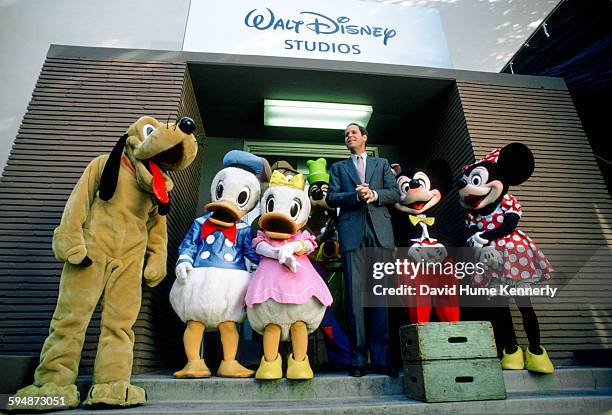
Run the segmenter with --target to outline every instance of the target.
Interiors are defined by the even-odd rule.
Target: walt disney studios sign
[[[212,0],[192,0],[187,25],[183,47],[185,51],[342,60],[448,68],[452,67],[447,44],[439,15],[436,9],[347,0],[297,2],[293,0],[226,0],[219,2]]]

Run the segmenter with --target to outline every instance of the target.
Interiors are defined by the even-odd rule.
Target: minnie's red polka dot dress
[[[493,278],[505,284],[520,283],[533,283],[551,278],[553,269],[550,263],[528,236],[517,228],[507,236],[491,241],[491,245],[495,246],[503,255],[503,263],[498,269],[490,269],[483,275],[473,277],[472,285],[487,287]],[[522,214],[522,209],[520,204],[514,196],[506,193],[497,207],[490,215],[482,216],[468,212],[466,220],[468,227],[476,225],[480,231],[484,232],[494,229],[502,224],[506,213]]]

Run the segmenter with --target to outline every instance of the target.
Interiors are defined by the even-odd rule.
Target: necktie
[[[365,183],[365,163],[362,157],[361,156],[357,156],[356,163],[357,161],[357,170],[358,176],[362,184]]]

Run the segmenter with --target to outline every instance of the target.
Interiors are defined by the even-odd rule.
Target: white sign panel
[[[184,51],[340,60],[450,68],[451,64],[449,52],[439,14],[436,9],[344,0],[299,2],[292,0],[192,0],[187,25],[183,47]]]

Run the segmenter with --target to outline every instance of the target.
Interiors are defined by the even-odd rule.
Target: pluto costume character
[[[132,328],[140,310],[142,277],[150,287],[159,284],[166,274],[167,234],[165,214],[169,211],[168,191],[172,191],[173,181],[162,170],[178,170],[186,168],[196,158],[197,146],[193,133],[196,127],[191,118],[181,118],[176,124],[160,123],[154,118],[145,116],[136,121],[119,140],[110,155],[102,155],[90,162],[68,199],[60,224],[54,231],[53,248],[56,257],[65,263],[60,282],[58,301],[35,375],[33,384],[18,391],[18,396],[63,396],[67,407],[77,407],[80,400],[75,383],[86,330],[99,298],[103,298],[98,349],[94,366],[93,383],[84,405],[128,406],[142,404],[146,401],[144,389],[130,384],[133,358],[134,334]],[[50,409],[30,407],[26,409]]]
[[[308,335],[318,328],[326,309],[332,302],[332,297],[327,287],[306,256],[316,248],[315,238],[306,231],[299,230],[306,224],[310,210],[309,200],[304,190],[304,176],[300,174],[292,176],[273,171],[268,190],[262,196],[260,226],[264,231],[259,231],[252,243],[258,254],[262,255],[260,263],[249,284],[246,296],[247,313],[251,327],[263,336],[264,354],[255,377],[263,381],[282,378],[282,362],[278,351],[279,341],[291,339],[293,352],[288,358],[287,379],[310,379],[314,376],[307,355]]]
[[[236,325],[245,319],[245,296],[250,277],[246,266],[245,257],[255,264],[259,263],[259,257],[252,246],[251,228],[240,219],[254,208],[259,200],[260,190],[260,179],[265,178],[265,165],[262,159],[248,152],[233,150],[225,155],[223,162],[224,168],[217,173],[212,182],[211,189],[212,202],[206,205],[207,214],[196,219],[180,246],[176,270],[177,278],[170,293],[170,302],[182,321],[187,323],[183,338],[185,350],[188,361],[183,369],[174,373],[175,378],[199,378],[208,377],[212,374],[199,354],[205,328],[219,330],[223,349],[223,359],[217,371],[217,376],[239,378],[252,376],[255,372],[242,366],[236,359],[239,338]]]

